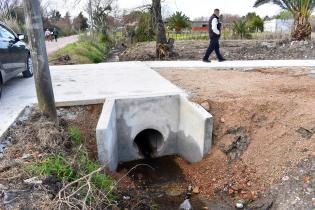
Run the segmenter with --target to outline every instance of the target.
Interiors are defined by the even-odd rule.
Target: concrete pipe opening
[[[141,131],[135,138],[134,142],[137,146],[139,150],[139,154],[145,158],[148,159],[153,157],[162,146],[163,144],[163,138],[162,134],[158,131],[153,129],[148,129]]]

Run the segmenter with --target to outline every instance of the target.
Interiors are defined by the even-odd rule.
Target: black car
[[[30,54],[30,51],[22,40],[24,39],[24,34],[17,34],[12,30],[4,24],[0,22],[0,98],[1,96],[2,86],[10,79],[14,77],[20,73],[22,73],[24,78],[32,77],[33,73],[32,62]]]

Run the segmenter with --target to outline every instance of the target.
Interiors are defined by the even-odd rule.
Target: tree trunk
[[[173,51],[173,49],[174,41],[170,42],[171,41],[167,41],[166,32],[164,24],[161,13],[161,0],[152,0],[152,7],[153,19],[156,35],[156,57],[159,59],[163,59],[171,57],[172,57],[176,54]]]
[[[37,93],[38,105],[43,114],[47,116],[52,120],[58,123],[54,96],[49,68],[48,60],[45,43],[43,25],[40,9],[40,4],[39,0],[23,0],[24,6],[24,10],[26,22],[26,27],[28,34],[29,42],[31,50],[31,54],[33,65],[33,69],[35,80],[36,91]]]
[[[161,13],[161,0],[152,0],[152,8],[154,23],[156,34],[157,40],[157,44],[166,44],[167,42],[166,33],[164,24]]]
[[[294,26],[291,33],[292,40],[297,41],[306,40],[310,40],[311,38],[312,29],[311,24],[308,17],[306,17],[300,14],[298,14],[295,18],[294,22]]]

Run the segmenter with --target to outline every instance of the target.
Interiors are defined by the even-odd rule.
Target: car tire
[[[24,78],[28,78],[33,76],[33,68],[31,56],[30,55],[27,57],[26,64],[27,70],[23,71],[22,73]]]

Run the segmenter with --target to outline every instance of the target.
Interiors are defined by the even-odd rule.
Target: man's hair
[[[220,10],[219,9],[215,9],[214,12],[219,12]]]

